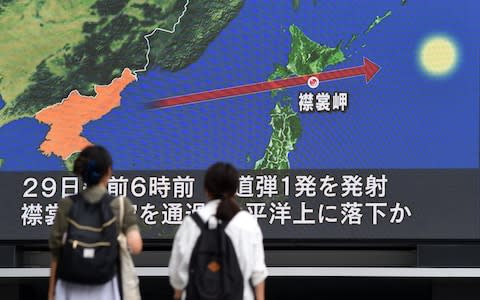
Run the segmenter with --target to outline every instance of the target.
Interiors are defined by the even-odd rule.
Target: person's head
[[[110,154],[104,147],[96,145],[86,147],[86,148],[81,151],[74,163],[73,172],[82,178],[83,182],[90,186],[96,185],[101,183],[106,184],[111,176],[112,170],[112,159]]]
[[[235,200],[235,196],[239,183],[239,174],[235,167],[231,164],[222,162],[217,162],[208,168],[204,180],[204,187],[209,199],[209,200],[220,199],[221,201],[217,210],[217,218],[228,222],[240,209]]]

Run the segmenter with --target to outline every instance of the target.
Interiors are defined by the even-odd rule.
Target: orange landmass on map
[[[50,129],[46,136],[45,140],[40,146],[40,151],[47,156],[53,154],[58,156],[65,160],[74,153],[79,152],[85,147],[92,144],[87,139],[82,136],[83,126],[90,122],[101,118],[115,108],[121,105],[121,93],[127,85],[134,81],[135,77],[127,67],[120,77],[113,80],[109,85],[101,86],[95,86],[96,97],[82,96],[77,90],[72,91],[62,102],[43,109],[34,116],[40,122],[50,125]]]

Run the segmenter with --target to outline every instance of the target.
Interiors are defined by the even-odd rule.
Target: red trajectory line
[[[312,77],[316,77],[319,82],[335,80],[360,76],[365,76],[366,84],[370,81],[380,69],[380,67],[364,56],[362,66],[360,66],[306,75],[256,83],[213,90],[165,98],[154,101],[149,104],[149,108],[164,108],[203,102],[203,101],[214,100],[225,98],[251,94],[278,89],[303,85]]]

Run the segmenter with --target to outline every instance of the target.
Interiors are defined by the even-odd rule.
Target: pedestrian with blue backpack
[[[56,216],[49,240],[49,245],[52,253],[51,272],[48,296],[50,300],[89,300],[98,299],[121,300],[140,299],[138,284],[138,278],[134,272],[134,267],[130,255],[141,253],[143,244],[133,207],[130,201],[125,197],[114,197],[108,194],[107,185],[112,173],[112,158],[106,149],[100,146],[89,146],[80,153],[75,161],[73,170],[82,180],[86,185],[86,189],[78,194],[63,199],[59,202]]]
[[[239,184],[239,173],[232,164],[219,162],[211,166],[207,171],[204,178],[204,186],[208,200],[204,207],[186,218],[175,235],[169,266],[170,283],[174,289],[174,300],[265,300],[265,280],[267,276],[267,269],[265,264],[262,232],[255,218],[247,212],[242,210],[234,198]]]

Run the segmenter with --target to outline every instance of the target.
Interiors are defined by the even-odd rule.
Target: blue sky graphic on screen
[[[228,161],[243,169],[416,168],[479,168],[479,54],[480,47],[478,15],[480,1],[468,0],[459,5],[448,1],[402,1],[398,0],[346,1],[236,1],[214,5],[207,1],[178,0],[159,5],[146,1],[144,9],[132,1],[110,7],[101,7],[94,1],[80,1],[72,7],[66,7],[58,0],[46,2],[57,7],[58,17],[49,17],[42,7],[37,8],[37,18],[29,6],[15,1],[0,6],[0,32],[13,29],[8,26],[23,13],[25,20],[15,25],[16,31],[35,32],[45,37],[45,45],[37,45],[35,38],[10,42],[11,35],[0,34],[0,164],[1,171],[66,170],[84,145],[100,144],[111,150],[117,170],[158,170],[203,169],[216,160]],[[367,84],[362,76],[344,77],[323,81],[321,75],[298,86],[221,98],[215,90],[338,70],[349,71],[363,65],[364,56],[381,68]],[[191,94],[213,90],[214,99],[167,107],[165,98]],[[68,20],[59,28],[54,18]],[[163,13],[148,13],[157,9]]]

